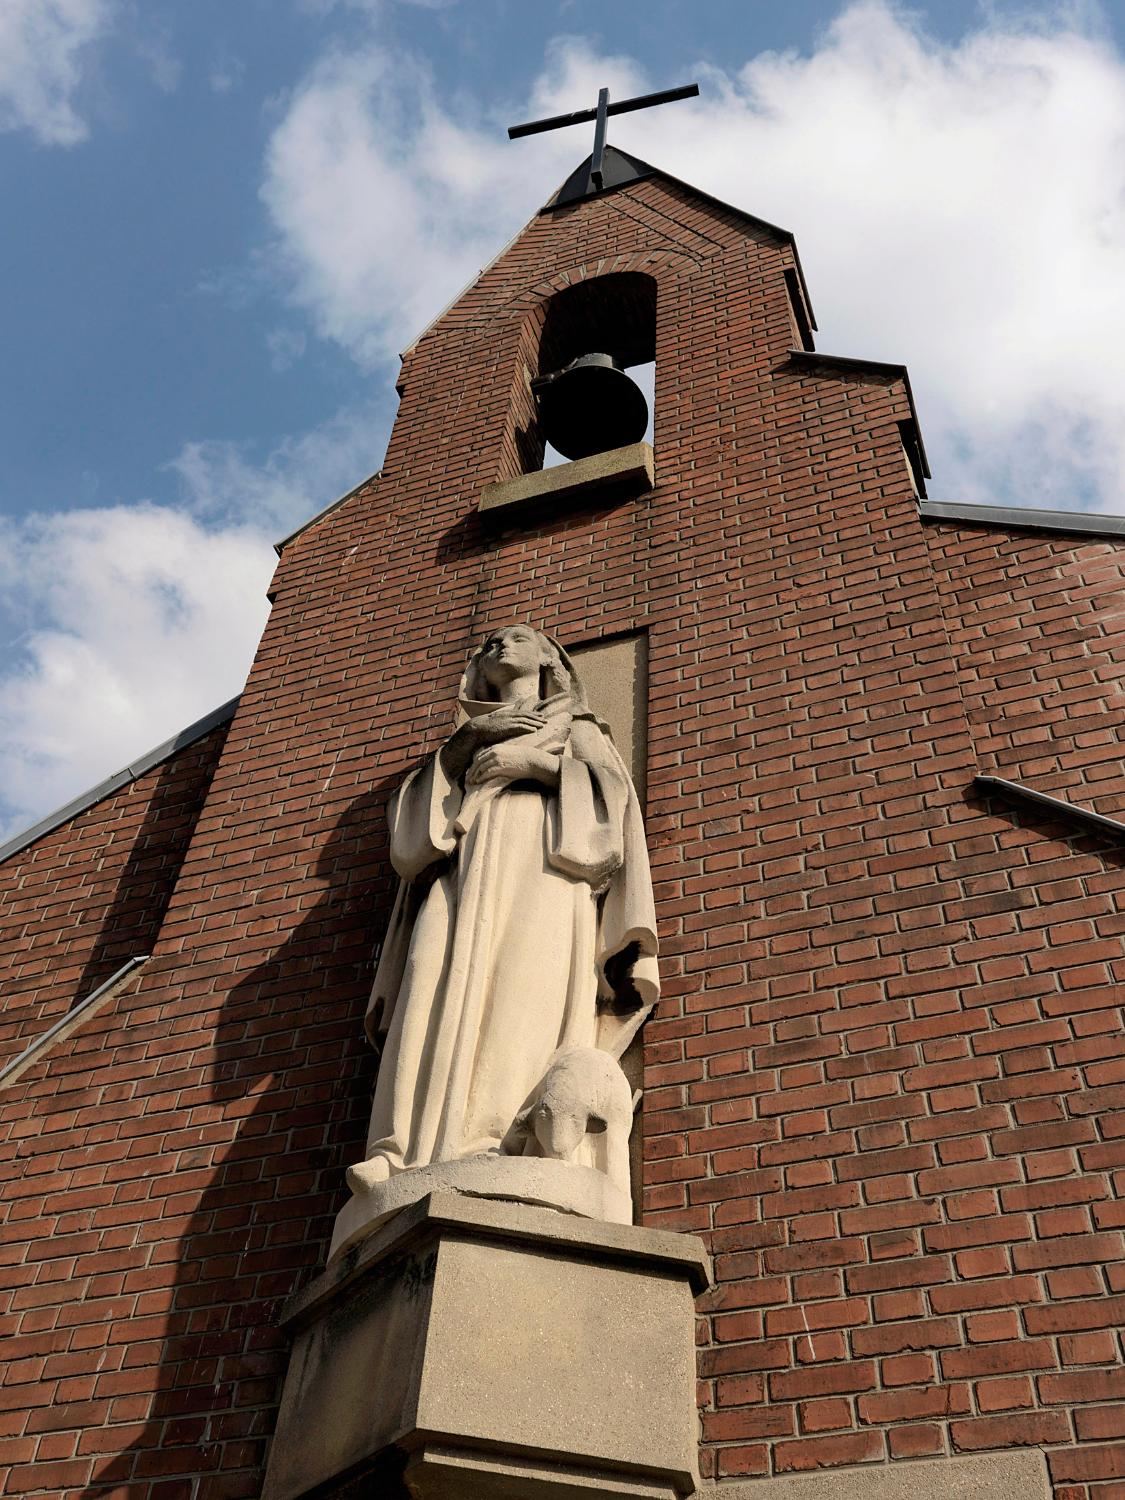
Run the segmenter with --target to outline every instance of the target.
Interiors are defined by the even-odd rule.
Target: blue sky
[[[1125,511],[1125,165],[1125,5],[934,5],[686,0],[459,0],[429,4],[362,0],[7,0],[0,10],[0,335],[4,351],[0,426],[0,834],[14,831],[237,691],[265,619],[271,540],[378,467],[393,414],[396,352],[522,223],[589,148],[586,128],[509,145],[506,123],[590,104],[601,81],[618,94],[700,80],[702,100],[613,122],[612,140],[797,233],[826,350],[909,362],[940,498]]]
[[[599,50],[636,57],[659,87],[686,80],[696,60],[718,66],[768,48],[808,48],[839,7],[810,0],[782,5],[706,0],[702,3],[528,5],[527,0],[476,0],[457,6],[314,7],[287,0],[192,0],[191,6],[147,0],[113,25],[89,56],[89,76],[75,92],[75,107],[89,134],[76,146],[54,150],[21,131],[0,136],[6,219],[0,254],[6,375],[0,414],[0,504],[8,511],[96,504],[173,491],[161,469],[187,440],[236,441],[264,459],[283,438],[329,417],[363,385],[390,385],[394,365],[360,374],[346,350],[330,340],[311,340],[307,316],[287,306],[284,280],[270,268],[271,228],[258,196],[265,151],[292,89],[326,48],[371,41],[425,60],[437,93],[498,134],[525,109],[529,84],[543,71],[547,43],[563,33],[584,37]],[[957,3],[938,6],[930,19],[952,36],[976,8]],[[587,148],[587,130],[574,130],[567,147],[577,161]],[[523,174],[526,147],[509,147],[512,174]],[[372,467],[377,467],[384,431],[373,434]]]

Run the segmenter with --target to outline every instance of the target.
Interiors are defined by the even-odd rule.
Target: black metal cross
[[[699,95],[699,85],[694,84],[636,97],[612,105],[609,101],[609,91],[605,87],[599,91],[597,107],[513,126],[508,129],[509,138],[513,139],[589,121],[595,121],[594,143],[590,167],[590,181],[596,190],[603,188],[603,169],[608,117]]]

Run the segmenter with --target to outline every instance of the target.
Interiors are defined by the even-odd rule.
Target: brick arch
[[[626,367],[655,358],[656,314],[659,291],[659,280],[648,271],[616,271],[568,284],[524,313],[524,322],[538,348],[536,366],[539,372],[558,368],[595,347],[613,355]]]
[[[578,263],[559,269],[549,277],[522,291],[508,301],[505,305],[512,308],[530,308],[548,300],[557,293],[581,282],[624,272],[642,272],[653,276],[658,282],[663,279],[660,273],[665,271],[685,277],[696,275],[703,269],[702,260],[678,251],[648,249],[612,258]]]

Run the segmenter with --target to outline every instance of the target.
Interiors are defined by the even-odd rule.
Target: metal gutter
[[[150,955],[132,957],[108,979],[73,1007],[17,1056],[0,1069],[0,1086],[14,1081],[46,1051],[54,1042],[65,1038],[104,1001],[108,998],[131,973],[146,961]]]
[[[381,474],[381,468],[359,482],[348,491],[316,512],[300,525],[273,545],[275,552],[279,557],[286,546],[348,501],[367,485],[378,479]]]
[[[1002,507],[968,503],[939,502],[924,500],[919,505],[922,520],[960,522],[975,525],[1034,530],[1048,530],[1118,537],[1125,537],[1125,516],[1099,513],[1043,510],[1020,507]]]
[[[199,739],[219,725],[232,719],[240,699],[235,697],[187,727],[73,800],[57,809],[24,831],[0,846],[0,862],[23,850],[41,837],[59,827],[115,791],[130,784],[162,761]]]
[[[991,775],[976,775],[973,784],[975,788],[987,794],[994,792],[1007,797],[1041,806],[1062,817],[1081,823],[1103,835],[1107,835],[1119,841],[1125,839],[1125,823],[1099,814],[1092,810],[1035,790],[1022,784]]]

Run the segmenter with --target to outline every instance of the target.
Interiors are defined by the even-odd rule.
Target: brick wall
[[[0,1065],[9,1060],[133,956],[150,952],[225,737],[225,724],[190,744],[0,863],[0,968],[4,1008],[0,1014]]]
[[[790,361],[789,240],[658,177],[534,221],[406,357],[400,410],[380,479],[293,542],[278,567],[273,612],[142,982],[84,1031],[81,1085],[73,1070],[77,1038],[0,1102],[25,1131],[17,1165],[26,1173],[4,1329],[12,1338],[10,1494],[209,1500],[257,1494],[286,1352],[274,1320],[284,1298],[322,1263],[346,1165],[360,1154],[374,1064],[358,1034],[371,957],[391,900],[381,806],[406,769],[447,732],[463,654],[487,624],[523,616],[571,642],[645,629],[650,672],[648,825],[664,950],[665,999],[646,1032],[644,1222],[702,1233],[718,1274],[699,1325],[704,1472],[725,1478],[1025,1443],[1047,1446],[1061,1497],[1108,1500],[1122,1457],[1113,1442],[1122,1300],[1119,1222],[1114,1216],[1115,922],[1124,880],[1116,852],[972,802],[982,731],[963,645],[988,569],[934,558],[935,534],[920,523],[897,427],[910,413],[904,388],[888,373]],[[545,297],[581,278],[640,271],[657,281],[656,491],[640,502],[597,505],[484,534],[474,514],[477,493],[524,461],[513,415]]]
[[[1003,776],[1115,816],[1125,811],[1125,600],[1125,551],[1120,542],[1096,537],[929,522],[926,528],[938,585],[950,617],[950,634],[982,772]]]

